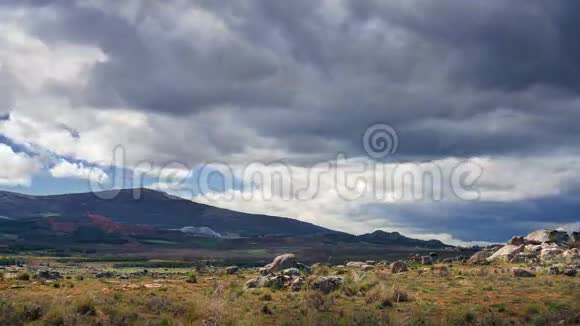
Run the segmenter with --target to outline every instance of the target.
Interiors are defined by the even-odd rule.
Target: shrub
[[[14,308],[14,306],[10,303],[1,298],[0,299],[0,324],[5,325],[21,325],[22,323],[19,319],[19,318]]]
[[[24,320],[27,321],[33,321],[37,320],[41,318],[43,314],[43,309],[40,305],[32,303],[33,304],[27,304],[23,307],[21,315]]]
[[[96,309],[94,304],[92,300],[88,299],[81,299],[80,301],[76,303],[75,308],[76,313],[83,316],[92,316],[96,315]]]
[[[75,274],[74,279],[78,281],[82,281],[84,280],[84,276],[82,275],[76,275]]]
[[[393,290],[392,299],[396,302],[407,302],[411,301],[411,299],[407,292],[404,291],[399,289],[395,289]]]
[[[31,277],[29,273],[25,271],[21,271],[17,276],[16,279],[18,280],[25,281],[29,281]]]

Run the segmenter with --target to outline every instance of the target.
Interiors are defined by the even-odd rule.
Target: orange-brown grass
[[[187,275],[156,279],[148,277],[125,280],[111,279],[99,280],[89,275],[60,282],[74,284],[57,288],[37,280],[19,280],[5,277],[0,283],[0,324],[65,325],[193,325],[201,324],[264,325],[352,325],[396,325],[425,323],[438,325],[461,324],[501,324],[508,320],[518,324],[550,324],[564,320],[570,323],[577,322],[580,317],[580,278],[542,275],[535,278],[515,278],[509,273],[491,266],[481,267],[454,265],[446,277],[421,268],[406,273],[392,274],[381,268],[365,273],[352,268],[342,276],[346,279],[343,288],[326,295],[311,289],[295,292],[267,289],[244,289],[245,281],[258,275],[257,271],[243,271],[237,275],[226,275],[221,271],[197,274],[197,283],[187,283]],[[337,271],[330,267],[321,274],[331,274]]]

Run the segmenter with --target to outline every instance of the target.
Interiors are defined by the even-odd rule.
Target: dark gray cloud
[[[47,91],[64,95],[73,106],[101,110],[127,109],[147,113],[150,120],[142,124],[156,130],[153,142],[148,132],[125,138],[139,143],[139,136],[151,141],[142,150],[157,157],[185,161],[224,160],[254,150],[270,151],[275,158],[309,164],[345,152],[351,156],[364,155],[361,139],[365,128],[376,123],[389,123],[399,132],[398,160],[428,160],[470,156],[519,158],[578,155],[580,139],[580,43],[575,39],[580,35],[579,2],[574,0],[513,2],[496,0],[472,2],[458,0],[426,1],[403,0],[285,1],[228,1],[216,0],[147,2],[139,1],[11,1],[1,1],[0,8],[28,8],[22,25],[50,49],[65,45],[83,45],[99,48],[107,59],[85,69],[86,83],[45,82]],[[395,205],[370,207],[397,222],[424,232],[448,232],[459,238],[498,241],[544,222],[565,223],[573,221],[579,202],[563,197],[580,192],[573,186],[558,197],[500,203],[492,201],[466,204]],[[0,68],[0,113],[13,104],[14,91],[23,87],[8,66]],[[75,139],[84,136],[73,127],[63,126]]]
[[[366,127],[376,122],[389,122],[401,133],[400,156],[423,156],[430,157],[522,153],[574,146],[580,139],[580,125],[576,124],[580,78],[578,60],[580,48],[574,37],[580,33],[580,25],[574,15],[580,5],[574,1],[551,3],[532,1],[517,4],[501,1],[474,4],[457,1],[423,2],[423,1],[344,1],[345,6],[328,2],[296,1],[289,2],[255,1],[236,3],[223,1],[169,2],[162,5],[142,4],[128,15],[122,6],[91,6],[71,1],[28,2],[41,7],[28,27],[49,43],[70,42],[99,46],[109,59],[93,67],[88,88],[69,90],[78,102],[103,107],[121,106],[173,115],[189,115],[231,106],[241,123],[256,130],[262,135],[276,140],[288,152],[333,154],[337,149],[354,155],[361,154],[360,137]],[[312,139],[306,146],[304,138]]]

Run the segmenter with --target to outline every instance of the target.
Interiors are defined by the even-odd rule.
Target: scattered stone
[[[364,264],[365,266],[365,263],[361,261],[355,261],[351,262],[347,262],[346,266],[348,267],[352,267],[361,268]]]
[[[289,290],[295,292],[300,291],[303,287],[305,282],[303,278],[301,277],[299,277],[293,280],[291,284]]]
[[[330,276],[326,277],[322,277],[313,282],[312,287],[313,289],[317,289],[322,292],[326,294],[327,294],[337,289],[342,285],[343,279],[339,277],[333,276]]]
[[[282,271],[283,276],[284,275],[291,276],[299,276],[301,275],[301,271],[297,268],[289,268]]]
[[[44,270],[42,271],[37,272],[37,277],[40,278],[48,280],[52,280],[61,279],[63,278],[61,274],[59,272],[55,271]]]
[[[449,268],[445,266],[434,266],[432,270],[434,275],[444,277],[448,277],[450,274]]]
[[[361,268],[362,271],[369,271],[374,269],[375,267],[372,265],[364,264],[366,265],[362,265]]]
[[[110,278],[114,277],[114,273],[109,271],[102,271],[104,272],[100,272],[95,275],[96,278]]]
[[[468,261],[472,264],[487,264],[488,262],[488,260],[487,260],[491,255],[492,253],[489,251],[483,250],[474,254]]]
[[[259,279],[250,279],[252,280],[248,280],[245,284],[245,287],[248,288],[257,288],[259,284]]]
[[[408,270],[407,265],[402,261],[399,261],[392,263],[390,266],[391,273],[398,273],[407,272]]]
[[[559,275],[560,273],[559,268],[556,266],[551,266],[553,267],[549,267],[548,274],[551,275]]]
[[[514,277],[536,277],[536,274],[532,272],[522,268],[512,268],[512,272]]]
[[[570,268],[565,270],[561,273],[566,276],[575,277],[577,274],[577,270],[575,269]]]
[[[232,275],[238,273],[239,269],[237,266],[230,266],[225,269],[227,274]]]
[[[289,254],[284,254],[276,257],[273,261],[273,262],[265,266],[264,267],[263,273],[266,274],[273,273],[289,268],[294,267],[296,260],[295,255],[293,254],[287,253]]]

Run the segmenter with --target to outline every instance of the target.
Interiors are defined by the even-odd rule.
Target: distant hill
[[[136,200],[134,195],[137,191],[133,189],[121,190],[113,199],[105,199],[92,193],[86,193],[44,196],[32,196],[0,191],[0,216],[16,220],[43,217],[80,218],[91,214],[103,216],[109,218],[116,223],[132,224],[153,226],[157,228],[174,229],[191,226],[196,227],[207,227],[221,234],[228,234],[244,237],[267,236],[296,236],[335,233],[335,231],[294,219],[237,212],[210,206],[171,196],[161,192],[145,189],[139,189],[140,195]]]
[[[203,236],[235,238],[262,238],[267,242],[274,238],[281,238],[306,239],[312,243],[341,244],[363,244],[398,247],[443,248],[450,247],[437,240],[425,241],[406,237],[396,232],[391,233],[379,231],[358,236],[332,230],[312,224],[289,218],[243,213],[210,206],[171,196],[159,191],[144,189],[128,189],[119,191],[114,197],[111,193],[87,193],[41,196],[24,195],[10,192],[0,192],[0,226],[8,238],[16,236],[24,242],[36,239],[58,239],[59,234],[68,238],[59,238],[64,241],[127,243],[136,238],[154,238],[186,244],[192,236]],[[101,199],[107,197],[112,199]]]

